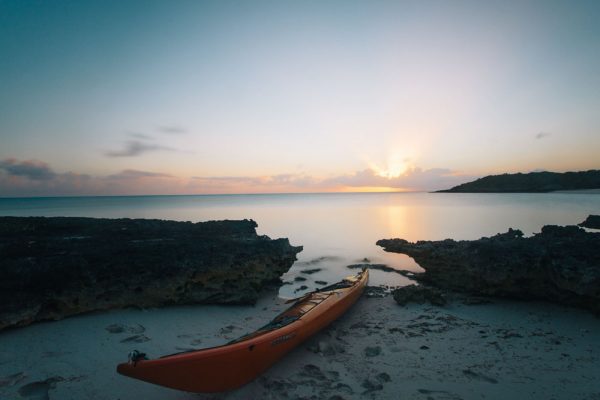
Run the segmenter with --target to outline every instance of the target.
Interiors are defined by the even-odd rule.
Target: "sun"
[[[397,178],[405,173],[409,168],[409,161],[408,159],[398,155],[396,155],[388,158],[387,162],[383,166],[375,163],[369,163],[370,168],[374,171],[375,175],[389,179]]]

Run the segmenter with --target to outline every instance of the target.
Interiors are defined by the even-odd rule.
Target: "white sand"
[[[125,361],[129,350],[136,348],[154,357],[192,347],[206,347],[221,344],[265,323],[286,306],[272,294],[264,297],[256,307],[190,306],[148,310],[122,310],[70,318],[62,321],[44,323],[0,333],[0,399],[231,399],[330,398],[419,399],[600,399],[600,319],[584,311],[540,303],[526,303],[495,300],[492,304],[464,305],[457,299],[444,308],[415,305],[400,307],[389,297],[381,299],[363,298],[341,319],[294,351],[251,384],[230,393],[214,395],[195,395],[163,388],[117,375],[116,364]],[[112,324],[125,324],[132,332],[109,333],[105,328]],[[144,335],[151,340],[142,343],[120,342],[135,335]]]

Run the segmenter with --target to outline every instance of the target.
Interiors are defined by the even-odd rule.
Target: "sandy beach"
[[[600,400],[600,0],[592,1],[201,1],[0,0],[0,400]]]
[[[191,394],[163,388],[117,375],[115,365],[125,360],[130,350],[137,349],[155,357],[189,349],[220,345],[264,324],[285,307],[284,301],[272,293],[261,297],[256,306],[183,306],[142,310],[130,309],[88,314],[59,321],[41,323],[0,333],[0,399],[127,399],[132,397],[148,399],[358,399],[600,399],[600,388],[595,377],[600,376],[600,319],[585,311],[537,302],[489,301],[457,295],[451,296],[449,304],[443,307],[413,304],[402,307],[397,305],[391,296],[376,298],[363,297],[346,315],[299,347],[253,382],[235,391],[219,394]]]

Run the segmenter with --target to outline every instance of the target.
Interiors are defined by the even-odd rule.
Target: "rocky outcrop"
[[[431,287],[419,285],[410,285],[402,287],[396,289],[392,292],[394,300],[400,305],[405,305],[411,303],[423,304],[428,303],[438,306],[442,306],[446,304],[446,300],[443,293],[438,289]]]
[[[579,224],[577,225],[587,228],[596,229],[600,229],[600,215],[589,215],[586,219],[586,220]]]
[[[366,269],[364,268],[379,270],[385,272],[391,272],[396,273],[409,278],[411,280],[414,274],[412,271],[410,271],[397,269],[389,266],[385,264],[378,264],[363,263],[357,264],[348,265],[347,268],[352,269]]]
[[[71,315],[97,310],[125,307],[151,307],[174,304],[230,304],[255,303],[260,290],[266,285],[280,281],[279,277],[291,267],[302,248],[291,246],[287,239],[273,239],[255,234],[257,224],[252,220],[234,221],[212,221],[199,223],[135,219],[100,219],[86,218],[0,217],[0,329],[25,325],[36,321],[58,319]]]
[[[510,229],[508,232],[491,237],[472,241],[456,241],[449,239],[441,241],[421,241],[414,243],[401,239],[380,240],[376,243],[387,251],[403,253],[412,257],[425,269],[424,273],[413,275],[416,280],[445,289],[466,292],[473,294],[499,296],[522,299],[536,299],[583,307],[600,313],[600,233],[590,233],[576,226],[544,226],[541,232],[525,239],[521,231]]]

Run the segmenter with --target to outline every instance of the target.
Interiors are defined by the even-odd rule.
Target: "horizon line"
[[[15,199],[39,199],[62,198],[93,198],[116,197],[176,197],[209,196],[256,196],[279,195],[323,195],[346,194],[379,194],[420,193],[434,193],[437,191],[421,190],[409,191],[403,190],[405,191],[353,191],[349,192],[343,191],[315,192],[284,192],[262,193],[209,193],[187,194],[133,194],[129,195],[125,194],[105,195],[56,195],[34,196],[0,196],[0,200]]]

